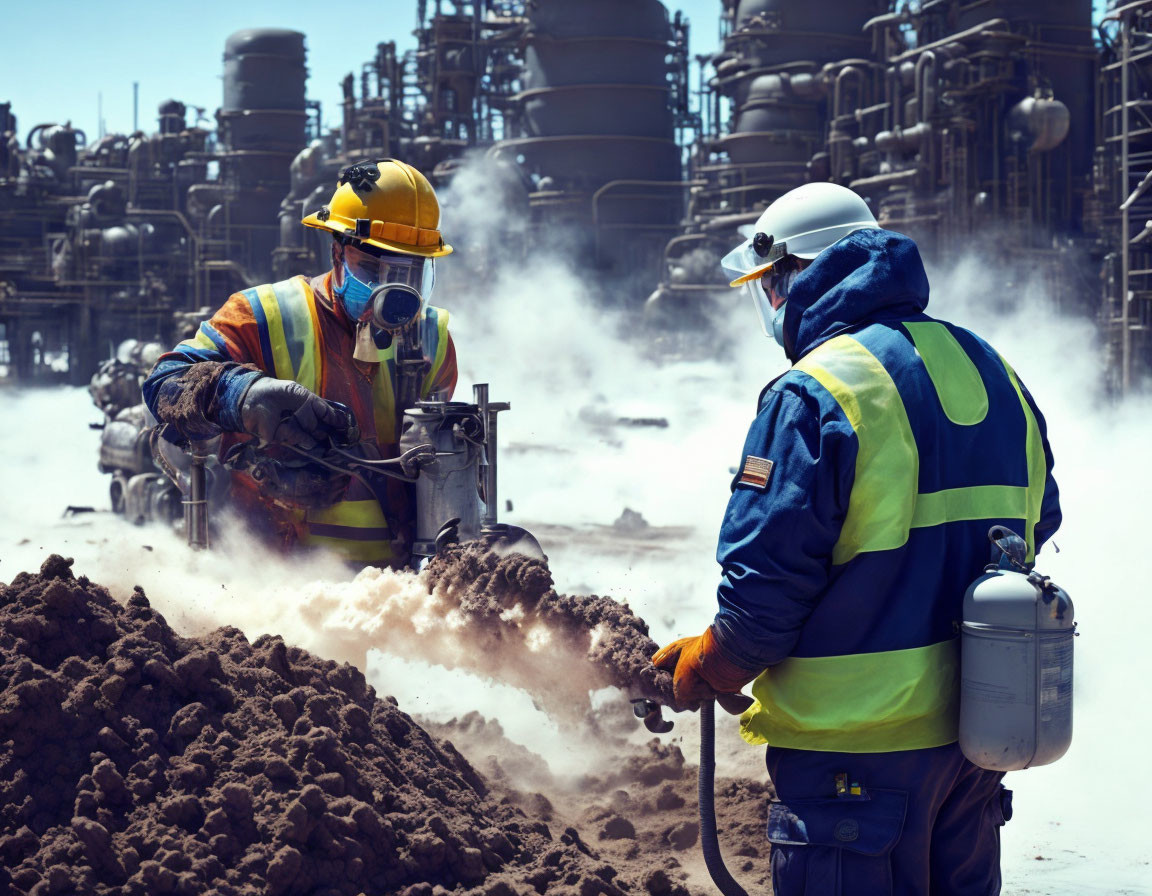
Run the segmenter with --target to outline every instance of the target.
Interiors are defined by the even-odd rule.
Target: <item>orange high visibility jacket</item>
[[[355,329],[339,304],[330,299],[330,272],[310,280],[301,276],[236,292],[210,320],[202,322],[196,335],[162,357],[144,385],[145,398],[155,414],[156,398],[165,381],[187,370],[188,365],[204,361],[231,361],[254,366],[267,375],[295,381],[324,398],[345,404],[353,413],[364,439],[374,442],[382,458],[397,457],[400,421],[395,402],[395,344],[379,350],[376,362],[354,361]],[[333,549],[352,562],[386,564],[404,559],[395,543],[410,542],[412,514],[404,483],[388,480],[386,509],[361,483],[353,480],[339,503],[319,509],[293,506],[261,496],[258,484],[244,473],[233,473],[233,496],[261,528],[269,529],[288,544],[305,544]],[[449,312],[428,305],[419,324],[421,348],[431,367],[421,386],[421,399],[435,395],[450,397],[458,378],[454,347],[447,330]],[[247,436],[225,431],[221,453]],[[203,438],[213,433],[184,433],[188,438]],[[228,404],[220,398],[226,387],[217,390],[218,404]],[[228,409],[216,415],[223,423]]]

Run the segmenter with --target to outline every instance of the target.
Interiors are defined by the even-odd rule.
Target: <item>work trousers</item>
[[[1000,893],[1000,828],[1011,815],[1011,793],[1000,784],[1004,773],[980,769],[963,757],[957,743],[929,749],[883,753],[832,753],[768,747],[767,766],[779,800],[770,805],[768,831],[775,896],[993,896]],[[838,796],[837,775],[843,792]]]

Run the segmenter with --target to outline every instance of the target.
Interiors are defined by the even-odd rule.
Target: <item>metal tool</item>
[[[209,548],[208,509],[208,494],[206,468],[209,455],[203,442],[192,442],[189,448],[191,463],[189,469],[189,490],[183,501],[188,546],[195,550],[201,550]]]
[[[663,706],[656,701],[646,698],[636,698],[631,700],[635,716],[643,721],[646,729],[654,733],[661,734],[670,732],[675,724],[670,720],[664,719],[662,714]]]

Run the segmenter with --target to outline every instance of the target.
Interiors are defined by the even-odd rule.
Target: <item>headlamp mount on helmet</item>
[[[380,179],[381,171],[375,163],[366,162],[352,165],[343,169],[339,177],[338,185],[350,184],[356,193],[370,193],[375,183]]]
[[[787,245],[784,241],[776,242],[773,235],[758,231],[752,238],[752,249],[757,255],[768,263],[774,263],[788,254]]]

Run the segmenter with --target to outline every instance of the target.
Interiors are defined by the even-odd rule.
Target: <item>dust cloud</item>
[[[1152,397],[1142,392],[1118,400],[1106,395],[1102,346],[1093,321],[1058,312],[1027,272],[991,269],[978,258],[967,258],[949,269],[928,271],[933,293],[928,311],[974,330],[992,343],[1014,367],[1046,417],[1064,518],[1061,528],[1037,558],[1037,568],[1067,590],[1074,601],[1080,634],[1075,646],[1074,735],[1070,751],[1054,765],[1008,774],[1005,784],[1015,791],[1014,818],[1003,830],[1004,880],[1028,885],[1018,892],[1073,893],[1147,893],[1152,864],[1147,807],[1152,801],[1152,782],[1140,772],[1152,733],[1148,714],[1132,710],[1132,694],[1152,677],[1152,656],[1144,642],[1152,626],[1152,607],[1137,587],[1147,551],[1149,498],[1152,494],[1152,472],[1145,447],[1152,431]]]

